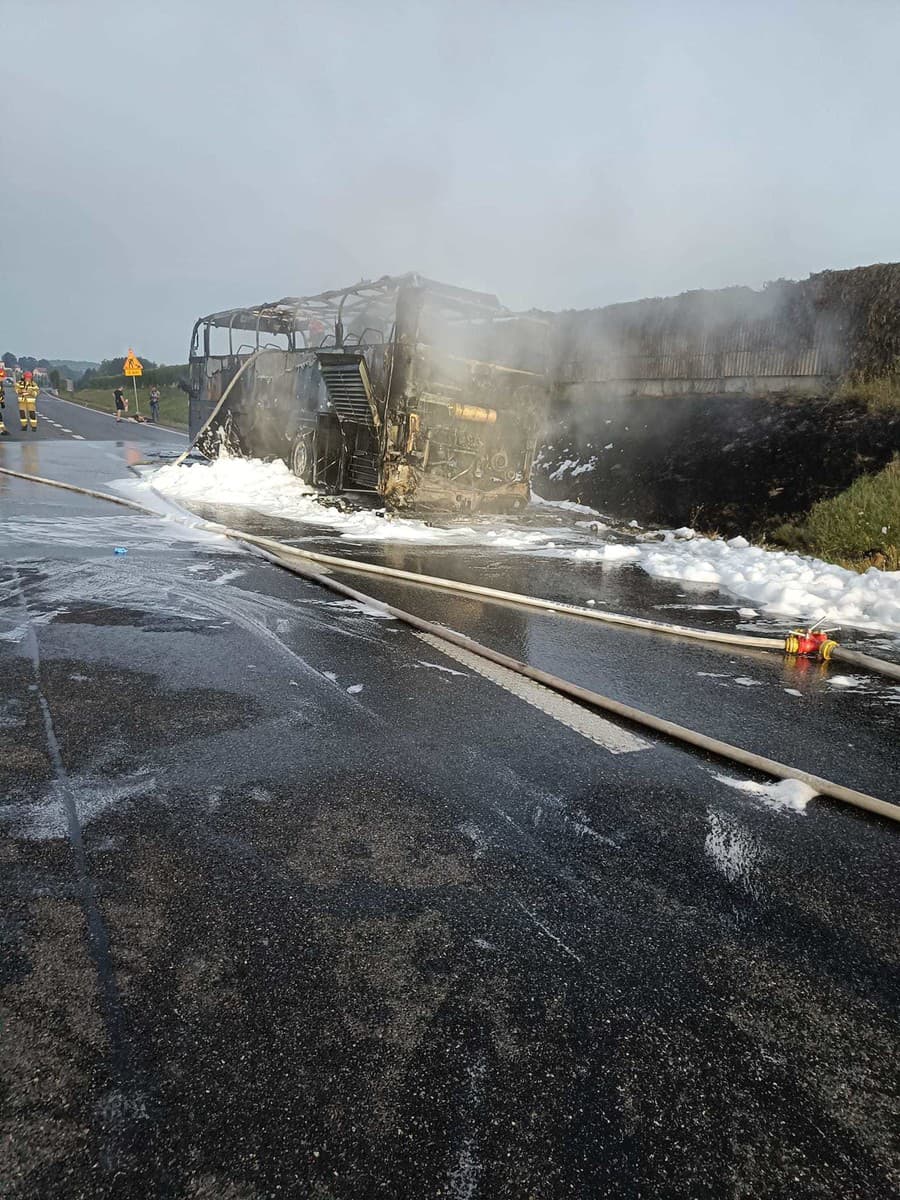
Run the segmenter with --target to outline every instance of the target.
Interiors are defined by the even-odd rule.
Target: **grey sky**
[[[213,0],[129,4],[79,0],[0,0],[2,42],[0,349],[40,355],[100,359],[134,348],[161,361],[184,361],[193,318],[208,311],[409,270],[496,293],[512,307],[572,307],[805,274],[825,268],[900,259],[900,158],[898,154],[900,6],[893,0],[594,2],[301,2]]]

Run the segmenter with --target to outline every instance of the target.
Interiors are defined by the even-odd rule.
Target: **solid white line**
[[[443,654],[493,682],[595,744],[601,746],[614,754],[627,753],[650,749],[651,743],[542,685],[473,653],[428,633],[416,632],[415,636]]]

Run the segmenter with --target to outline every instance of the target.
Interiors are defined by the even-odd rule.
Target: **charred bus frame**
[[[283,459],[301,479],[327,490],[373,492],[392,504],[445,509],[513,510],[526,503],[535,442],[546,399],[546,324],[538,317],[511,313],[492,297],[408,274],[358,283],[352,287],[211,314],[195,322],[191,346],[190,431],[196,438],[233,380],[234,385],[213,424],[202,434],[200,449],[212,457],[223,447],[234,453]],[[253,340],[238,342],[248,332]]]

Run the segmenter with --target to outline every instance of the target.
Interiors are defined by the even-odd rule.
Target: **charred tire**
[[[315,435],[311,432],[296,435],[291,447],[289,461],[290,469],[295,476],[308,483],[312,483],[315,469]]]

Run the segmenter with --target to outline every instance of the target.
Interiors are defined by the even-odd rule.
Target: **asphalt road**
[[[185,439],[183,434],[147,423],[142,424],[128,417],[116,423],[111,396],[109,414],[100,412],[44,391],[40,392],[37,403],[38,425],[36,430],[21,431],[19,424],[17,397],[11,384],[4,388],[6,403],[4,417],[10,441],[30,442],[52,440],[109,440],[115,435],[142,445],[148,445],[177,439],[183,447]]]
[[[734,786],[748,777],[463,662],[411,632],[209,538],[93,501],[1,477],[0,655],[3,675],[0,835],[1,1192],[12,1197],[791,1197],[898,1196],[896,827],[818,799],[794,813]],[[505,609],[440,600],[420,597],[447,624],[633,692],[660,705],[763,737],[766,706],[788,699],[778,661],[721,663],[716,677],[676,645],[602,639]],[[0,464],[100,485],[185,443],[160,431],[122,429],[41,400],[62,431],[0,445]],[[879,758],[876,770],[829,744],[821,753],[884,788],[896,777],[896,711],[878,691],[838,697],[814,679],[796,706],[773,711],[770,728],[788,726],[796,750],[818,736]],[[757,687],[735,684],[738,672],[763,678]]]

